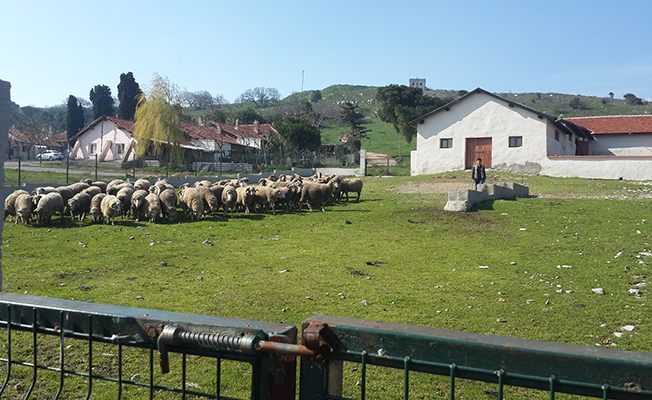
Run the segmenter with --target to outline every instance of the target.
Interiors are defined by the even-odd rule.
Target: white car
[[[64,157],[62,153],[56,150],[47,150],[38,154],[36,157],[37,160],[50,160],[48,161],[57,160],[62,160]]]

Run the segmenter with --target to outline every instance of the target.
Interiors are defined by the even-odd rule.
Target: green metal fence
[[[652,354],[536,341],[323,315],[313,316],[302,323],[302,345],[296,344],[298,330],[292,325],[242,320],[45,298],[0,292],[0,326],[6,343],[0,349],[0,383],[0,398],[69,398],[71,390],[79,392],[73,398],[200,398],[229,399],[236,398],[222,390],[228,378],[225,363],[236,364],[236,381],[244,382],[245,390],[237,398],[290,400],[296,398],[296,358],[301,357],[299,398],[303,400],[359,398],[421,398],[443,396],[437,393],[414,395],[415,374],[444,377],[449,399],[474,397],[458,394],[467,382],[484,382],[498,389],[488,394],[502,400],[512,387],[545,392],[551,400],[560,393],[610,399],[652,399]],[[385,382],[380,394],[370,382],[372,374],[377,380],[399,375],[399,382]],[[206,376],[201,386],[190,381],[189,375],[198,371]],[[143,376],[132,375],[132,363],[144,363]],[[344,385],[352,373],[357,383]],[[515,397],[532,397],[517,391]],[[378,370],[395,372],[378,374]]]
[[[369,366],[383,366],[403,371],[403,383],[390,398],[410,398],[410,377],[412,372],[423,372],[447,377],[450,400],[456,397],[456,385],[462,380],[482,381],[497,384],[497,397],[502,400],[505,387],[510,386],[545,390],[553,400],[556,393],[567,393],[608,399],[652,399],[652,354],[536,341],[405,325],[322,315],[315,315],[302,323],[302,343],[323,355],[323,360],[302,359],[300,379],[300,399],[342,399],[343,361],[357,364],[359,399],[377,398],[378,394],[367,393]]]

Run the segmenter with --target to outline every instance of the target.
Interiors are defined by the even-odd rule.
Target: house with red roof
[[[213,123],[205,124],[201,120],[199,126],[187,123],[180,123],[180,127],[184,131],[186,142],[181,144],[182,148],[191,152],[193,160],[208,162],[214,162],[240,154],[259,152],[266,144],[265,134],[274,128],[271,124],[231,125]],[[136,123],[112,117],[105,116],[99,118],[80,131],[74,138],[75,144],[70,153],[70,158],[78,160],[93,159],[97,156],[98,162],[133,162],[138,144],[133,135]],[[143,159],[155,159],[151,152],[147,152]]]
[[[35,159],[37,154],[48,149],[64,150],[57,138],[62,134],[51,135],[47,133],[43,135],[38,135],[23,131],[13,128],[9,128],[8,135],[8,153],[7,155],[8,159],[16,159],[19,157],[24,160],[29,159]]]
[[[411,154],[411,175],[419,175],[470,169],[476,159],[481,158],[486,168],[495,170],[522,174],[607,179],[652,180],[652,116],[620,116],[608,117],[564,118],[547,114],[485,90],[478,88],[461,97],[410,122],[417,131],[416,139],[417,147]]]
[[[585,127],[591,131],[595,140],[590,144],[589,151],[589,155],[632,156],[652,156],[652,115],[631,115],[629,116],[610,116],[588,117],[568,118],[568,120],[578,125]]]

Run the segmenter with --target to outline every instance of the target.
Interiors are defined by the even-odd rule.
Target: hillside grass
[[[526,183],[537,197],[506,201],[486,201],[469,213],[443,212],[447,194],[427,190],[439,184],[467,184],[468,172],[415,177],[366,177],[361,200],[330,204],[325,212],[236,215],[232,220],[211,216],[194,223],[184,219],[174,223],[141,223],[118,219],[115,226],[65,221],[61,225],[57,216],[49,227],[5,224],[3,248],[3,291],[81,301],[295,324],[319,313],[595,347],[609,338],[618,349],[650,352],[652,344],[646,337],[652,332],[645,287],[640,298],[627,293],[634,283],[646,282],[650,260],[638,253],[650,250],[650,186],[643,182],[610,181],[519,176],[489,172],[489,181],[506,180]],[[222,383],[246,398],[246,382],[237,366],[234,375]],[[211,385],[210,368],[198,361],[191,378],[204,387]],[[470,398],[482,398],[485,385],[467,387]],[[619,339],[612,334],[628,323],[637,327]],[[605,289],[605,296],[592,293],[592,287]],[[345,390],[355,392],[355,377]],[[381,371],[377,379],[395,379]],[[142,362],[142,356],[134,355],[134,363]],[[419,194],[407,189],[424,188]],[[392,395],[380,392],[378,399]]]

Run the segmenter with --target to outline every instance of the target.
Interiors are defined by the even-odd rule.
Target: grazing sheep
[[[160,216],[161,212],[161,206],[160,201],[158,195],[154,193],[149,193],[146,197],[148,207],[147,211],[146,216],[150,222],[156,222],[156,219]]]
[[[73,195],[79,193],[83,190],[89,188],[90,186],[88,183],[84,182],[76,182],[66,187],[73,192]],[[57,189],[61,189],[61,186],[60,188]]]
[[[253,193],[254,187],[245,186],[236,188],[237,196],[237,204],[238,208],[244,210],[245,214],[249,214],[250,210],[250,206],[252,206],[253,202]]]
[[[117,179],[110,181],[107,185],[105,192],[108,194],[112,194],[114,195],[117,193],[117,189],[115,192],[111,193],[110,192],[114,186],[123,184],[125,181],[120,179]]]
[[[268,184],[268,179],[264,178],[261,178],[258,182],[259,185],[262,186],[267,186]]]
[[[100,187],[92,185],[88,188],[85,189],[81,192],[86,193],[90,195],[91,199],[96,195],[102,193],[102,191]]]
[[[107,183],[102,181],[95,181],[91,183],[91,186],[95,186],[100,188],[101,192],[102,193],[106,193],[107,189]]]
[[[133,196],[134,191],[133,187],[129,186],[125,186],[120,189],[116,195],[122,204],[122,209],[123,217],[130,213],[130,209],[132,194]]]
[[[256,198],[260,201],[262,196],[262,203],[259,204],[266,206],[266,212],[268,213],[271,206],[272,213],[275,215],[275,204],[277,200],[283,199],[285,195],[284,191],[278,188],[268,187],[259,187],[255,189],[256,193]]]
[[[159,179],[155,184],[155,185],[158,189],[159,190],[155,193],[159,194],[161,192],[166,189],[170,189],[174,190],[174,186],[171,185],[167,180],[163,179]]]
[[[82,222],[85,217],[90,211],[92,197],[87,193],[82,191],[74,196],[68,200],[68,207],[73,220],[75,219],[75,215],[79,217],[78,220]]]
[[[15,206],[15,202],[18,197],[23,194],[30,194],[24,190],[16,190],[6,197],[5,201],[4,210],[4,221],[9,216],[15,217],[16,215]]]
[[[107,195],[102,199],[101,204],[101,209],[105,224],[111,223],[111,225],[114,225],[114,220],[117,216],[121,215],[121,208],[122,204],[120,200],[114,195]]]
[[[209,187],[200,185],[195,188],[202,198],[204,202],[204,212],[212,212],[210,213],[216,212],[219,206],[217,197],[214,194]]]
[[[75,191],[76,188],[72,188],[72,185],[69,186],[61,186],[57,188],[56,189],[56,190],[62,197],[64,203],[65,209],[65,213],[69,215],[69,208],[68,201],[79,192]]]
[[[166,216],[171,223],[177,216],[177,196],[175,191],[170,189],[165,189],[160,193],[159,197],[162,214],[165,218]]]
[[[204,212],[203,203],[204,201],[201,195],[196,188],[190,187],[184,189],[181,194],[181,200],[182,206],[186,212],[190,215],[191,220],[199,220],[202,216]]]
[[[208,187],[212,186],[212,183],[210,181],[206,180],[203,180],[195,182],[194,187],[196,187],[203,186]]]
[[[56,191],[58,190],[54,187],[50,186],[45,186],[47,187],[39,187],[35,188],[32,192],[32,195],[35,196],[41,194],[46,194],[51,193]]]
[[[279,178],[276,176],[272,174],[273,175],[270,175],[267,179],[273,182],[276,182]]]
[[[341,200],[342,194],[346,194],[346,199],[348,202],[348,192],[356,192],[358,196],[356,201],[359,201],[361,193],[363,186],[363,180],[356,178],[353,179],[346,179],[342,180],[341,188],[339,194],[339,198]]]
[[[63,222],[65,206],[61,194],[57,192],[53,192],[42,196],[39,200],[36,208],[34,212],[37,216],[37,223],[41,225],[48,225],[53,215],[57,212],[59,212],[61,216],[61,223]]]
[[[144,190],[140,189],[134,192],[131,198],[131,215],[138,223],[141,219],[145,219],[146,217],[149,206],[146,199],[148,192]]]
[[[301,192],[302,186],[294,184],[290,184],[289,186],[280,187],[279,189],[284,192],[284,197],[277,202],[282,207],[284,204],[286,212],[295,209],[299,203],[301,196]]]
[[[148,180],[142,179],[138,179],[134,184],[134,191],[141,190],[149,191],[151,184]]]
[[[214,185],[210,187],[211,191],[216,198],[218,202],[218,204],[216,208],[216,212],[223,205],[222,202],[221,197],[222,199],[222,193],[224,189],[224,186]]]
[[[91,205],[89,213],[92,217],[93,223],[103,220],[102,210],[101,209],[101,201],[108,195],[105,193],[101,193],[94,196],[91,200]]]
[[[237,202],[237,193],[236,188],[230,185],[224,187],[222,192],[221,201],[223,205],[224,214],[224,218],[226,218],[227,209],[231,209],[231,217],[233,217],[233,213],[235,209]]]
[[[299,207],[300,211],[303,203],[306,202],[311,212],[313,211],[312,203],[321,202],[321,207],[322,211],[325,211],[324,206],[327,201],[332,197],[334,186],[334,182],[325,183],[319,183],[312,182],[304,184],[301,193],[301,197]]]
[[[115,185],[110,188],[107,189],[107,194],[113,195],[117,196],[117,194],[121,189],[126,188],[130,188],[134,191],[134,185],[130,182],[126,182],[119,184]]]
[[[34,211],[34,208],[31,195],[27,193],[23,193],[18,196],[15,201],[14,207],[15,207],[16,218],[15,223],[22,223],[26,225],[30,223],[31,221],[32,212]]]

